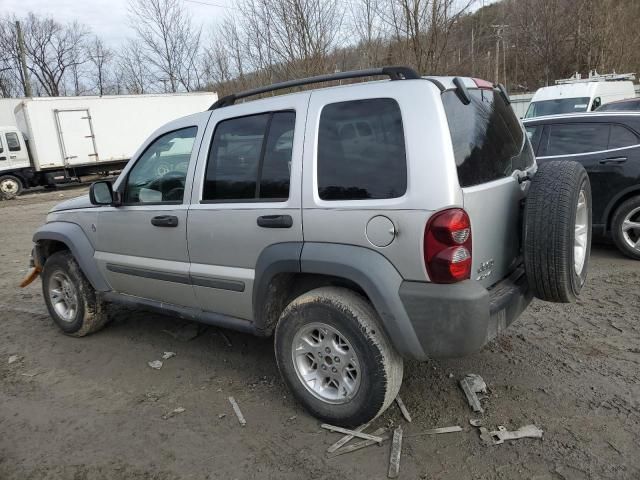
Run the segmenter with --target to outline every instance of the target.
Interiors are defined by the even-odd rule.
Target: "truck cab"
[[[29,181],[30,160],[25,140],[22,134],[16,127],[10,126],[0,126],[0,197],[10,198],[19,194],[23,187],[28,185]]]

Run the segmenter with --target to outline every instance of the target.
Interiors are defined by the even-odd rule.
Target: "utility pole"
[[[24,87],[24,92],[26,97],[32,97],[31,85],[30,84],[27,67],[25,55],[24,39],[20,23],[19,21],[16,21],[16,27],[20,61],[22,70],[23,83]]]
[[[499,64],[500,57],[499,53],[500,43],[502,40],[503,32],[509,25],[499,24],[501,25],[490,25],[495,31],[496,39],[495,72],[495,83],[499,83],[499,71],[500,73]]]
[[[472,77],[475,76],[475,63],[474,42],[474,27],[472,27],[471,38],[471,71]]]

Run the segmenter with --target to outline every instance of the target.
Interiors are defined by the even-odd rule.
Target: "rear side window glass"
[[[0,153],[3,153],[4,151],[2,139],[2,137],[0,134]]]
[[[534,153],[537,153],[542,133],[544,126],[542,125],[535,126],[527,126],[525,127],[527,135],[534,151]]]
[[[295,113],[289,111],[255,115],[222,121],[217,125],[209,152],[203,192],[203,201],[249,201],[261,199],[284,200],[288,199],[295,118]]]
[[[573,154],[581,154],[590,152],[607,150],[609,131],[609,124],[601,123],[575,123],[571,124],[553,124],[549,126],[549,132],[544,156],[557,156]]]
[[[464,105],[454,90],[443,92],[442,99],[449,126],[459,182],[463,188],[484,183],[509,176],[516,170],[524,170],[533,164],[533,153],[518,119],[512,109],[498,92],[486,89],[468,89],[472,103]]]
[[[22,150],[21,149],[18,137],[16,133],[14,132],[9,132],[5,134],[8,148],[10,152],[18,151]]]
[[[609,140],[609,149],[620,148],[626,147],[638,144],[638,139],[635,133],[620,125],[611,125]]]
[[[321,114],[318,138],[318,194],[322,200],[342,200],[385,199],[401,197],[407,190],[407,171],[404,135],[401,112],[399,106],[395,100],[387,98],[377,98],[330,104],[324,107]]]

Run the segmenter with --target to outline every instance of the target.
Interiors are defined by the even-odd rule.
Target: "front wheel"
[[[277,364],[284,379],[296,399],[301,403],[315,416],[327,422],[348,427],[356,427],[369,421],[381,414],[394,400],[400,388],[403,371],[403,360],[391,345],[381,327],[375,310],[365,298],[348,289],[333,287],[323,287],[308,292],[295,299],[284,311],[277,325],[275,335],[275,348]]]
[[[640,197],[634,197],[622,203],[616,210],[612,219],[612,234],[615,244],[622,253],[633,259],[640,260]]]
[[[0,178],[0,197],[7,199],[12,199],[18,196],[22,191],[23,187],[22,183],[19,178],[12,175],[2,175]]]
[[[81,337],[99,330],[107,323],[108,317],[104,303],[98,299],[95,291],[84,275],[70,252],[66,251],[61,251],[53,254],[46,260],[42,274],[43,295],[50,315],[59,328],[68,335]]]

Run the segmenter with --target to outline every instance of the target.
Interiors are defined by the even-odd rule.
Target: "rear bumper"
[[[433,358],[444,357],[458,357],[475,353],[507,327],[525,310],[532,298],[522,267],[488,290],[471,280],[449,285],[404,281],[400,287],[399,294],[416,335],[426,355]]]

